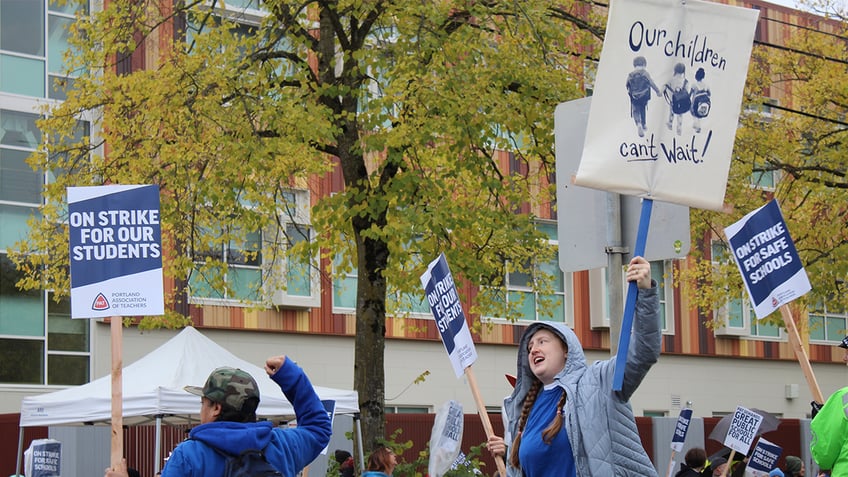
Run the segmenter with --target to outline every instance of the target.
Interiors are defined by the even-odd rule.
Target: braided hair
[[[519,451],[522,435],[528,417],[542,387],[542,382],[535,378],[534,381],[525,397],[521,414],[519,418],[517,433],[512,445],[510,452],[509,460],[511,465],[516,468],[520,468]],[[562,388],[562,394],[556,406],[556,412],[554,418],[548,426],[542,433],[543,442],[549,445],[562,428],[563,422],[562,410],[566,400],[566,391]]]

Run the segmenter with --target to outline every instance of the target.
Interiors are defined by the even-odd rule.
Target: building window
[[[316,240],[311,224],[309,211],[310,205],[308,190],[292,190],[285,194],[285,203],[284,212],[278,216],[278,222],[282,223],[283,236],[270,240],[265,240],[264,247],[268,250],[281,250],[286,256],[277,264],[270,263],[266,265],[266,273],[279,274],[280,280],[272,280],[267,283],[274,289],[266,289],[265,293],[269,294],[274,305],[286,307],[307,308],[320,307],[320,288],[319,257],[317,253],[308,258],[301,254],[292,251],[299,247],[306,246]]]
[[[564,274],[559,267],[557,250],[558,244],[558,232],[556,222],[539,220],[536,227],[548,236],[548,243],[555,249],[550,260],[542,261],[529,260],[519,267],[512,267],[510,263],[505,264],[504,289],[482,290],[482,294],[488,295],[504,309],[512,313],[508,320],[517,324],[524,324],[528,321],[552,321],[573,324],[573,303],[571,273]],[[549,292],[540,291],[535,285],[538,279],[549,280],[551,285]],[[501,316],[489,316],[486,318],[502,320],[508,318]]]
[[[42,144],[42,135],[36,124],[37,98],[14,97],[0,93],[0,384],[69,385],[86,384],[90,379],[90,321],[85,319],[71,320],[68,299],[57,302],[44,290],[20,291],[15,284],[24,277],[7,254],[29,233],[28,219],[38,217],[42,199],[41,193],[44,183],[54,177],[32,169],[26,161]],[[5,37],[8,8],[34,8],[38,2],[8,2],[0,0],[0,14],[3,25],[3,44],[9,44]],[[87,131],[88,123],[80,121],[81,128]]]
[[[343,312],[347,311],[351,312],[355,310],[357,297],[356,295],[358,276],[358,270],[354,265],[348,270],[344,270],[342,266],[342,256],[338,254],[334,257],[333,266],[334,271],[333,288],[333,307],[334,311]]]
[[[81,385],[90,381],[90,320],[82,319],[74,320],[70,319],[70,303],[67,298],[57,303],[49,294],[42,291],[19,291],[14,284],[22,278],[15,266],[5,253],[0,253],[0,384]]]
[[[674,303],[673,280],[673,262],[669,260],[651,261],[651,277],[657,283],[660,306],[661,325],[663,334],[674,334]],[[590,288],[590,318],[592,328],[598,329],[610,328],[610,294],[608,290],[608,280],[607,267],[589,271]],[[626,265],[622,270],[623,294],[621,298],[623,307],[629,285],[626,281]]]
[[[215,230],[209,229],[199,232],[203,242],[210,244],[203,246],[195,256],[195,267],[189,279],[190,293],[192,297],[203,299],[257,302],[261,300],[262,270],[261,232],[255,231],[241,232],[236,225]]]
[[[719,325],[715,330],[716,336],[738,336],[742,337],[780,340],[784,340],[784,332],[780,326],[758,320],[745,290],[732,293],[729,289],[730,296],[736,296],[728,300],[726,304],[715,311],[715,315]],[[724,243],[716,240],[711,243],[712,262],[717,265],[731,259],[730,251]]]
[[[280,225],[261,230],[245,230],[237,223],[222,225],[218,228],[207,228],[199,232],[194,256],[195,266],[189,280],[190,294],[196,303],[257,303],[269,300],[275,305],[302,307],[318,306],[320,298],[316,256],[307,262],[288,252],[302,242],[309,242],[314,238],[309,222],[309,191],[291,190],[283,195],[283,202],[274,223]],[[250,204],[242,204],[249,209]]]
[[[775,187],[779,179],[779,171],[765,163],[759,162],[755,162],[750,179],[751,185],[759,189],[774,190]]]
[[[341,254],[337,254],[333,262],[334,271],[333,288],[333,312],[344,313],[354,312],[356,306],[356,292],[358,277],[357,267],[352,264],[350,270],[344,270]],[[403,293],[389,283],[387,295],[386,312],[387,316],[406,316],[416,318],[432,318],[432,313],[423,291],[410,293]],[[423,266],[419,254],[413,254],[407,267],[411,269],[418,269]]]
[[[79,2],[60,2],[56,0],[0,0],[0,91],[13,94],[39,98],[64,99],[67,87],[73,83],[73,77],[68,76],[68,69],[63,56],[69,48],[68,37],[68,28],[73,23],[75,14],[79,11],[83,13],[88,11],[87,5],[79,5]]]
[[[828,305],[824,301],[809,305],[809,319],[810,341],[830,345],[839,343],[848,333],[848,312],[837,305]]]

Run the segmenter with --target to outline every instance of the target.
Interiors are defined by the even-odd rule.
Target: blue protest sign
[[[812,290],[807,276],[789,233],[777,202],[773,200],[765,205],[751,212],[740,220],[725,229],[732,253],[743,278],[754,308],[757,318],[764,318],[782,305]]]
[[[24,459],[25,461],[25,475],[32,477],[57,477],[61,476],[61,463],[62,445],[59,441],[52,439],[37,439],[32,442],[30,448],[25,451]]]
[[[465,368],[473,364],[477,357],[476,351],[461,305],[457,291],[444,254],[440,256],[429,264],[427,271],[420,277],[429,304],[435,319],[444,345],[452,364],[457,377],[463,376]]]
[[[164,313],[159,187],[154,185],[111,185],[90,187],[71,187],[67,189],[68,199],[71,290],[71,318],[96,318],[116,316],[160,315]]]
[[[751,471],[746,473],[746,475],[750,474],[756,477],[761,476],[767,476],[771,470],[777,467],[777,461],[782,452],[782,447],[760,437],[754,449],[748,462],[747,469]]]
[[[324,408],[327,413],[331,423],[331,428],[333,423],[336,405],[336,400],[322,400],[321,402]],[[328,451],[329,447],[329,442],[321,452],[322,455],[326,455]]]
[[[671,449],[677,452],[681,452],[683,448],[691,419],[693,409],[687,408],[681,410],[671,442]]]

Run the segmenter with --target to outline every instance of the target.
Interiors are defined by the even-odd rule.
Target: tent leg
[[[19,430],[18,449],[17,454],[15,476],[21,476],[21,465],[22,455],[23,449],[22,449],[24,438],[24,428],[19,426]]]
[[[359,457],[360,471],[364,473],[365,467],[365,460],[363,447],[360,417],[360,413],[355,413],[353,416],[357,439],[356,438],[357,446],[357,450]]]
[[[157,415],[155,421],[156,425],[155,430],[154,470],[154,475],[158,475],[160,470],[161,454],[161,437],[162,415]]]

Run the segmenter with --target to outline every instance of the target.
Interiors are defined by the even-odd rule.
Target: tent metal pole
[[[162,414],[157,414],[155,420],[156,423],[155,428],[155,435],[154,466],[154,475],[158,475],[160,470],[161,454],[161,447],[162,433],[161,429],[162,423]]]
[[[365,467],[365,460],[362,439],[361,425],[360,418],[360,413],[354,413],[353,417],[356,430],[357,440],[357,449],[359,456],[359,463],[360,471],[364,473]]]
[[[21,476],[21,465],[22,455],[23,449],[22,449],[24,438],[24,428],[19,425],[19,430],[18,449],[17,454],[16,465],[15,476]]]

